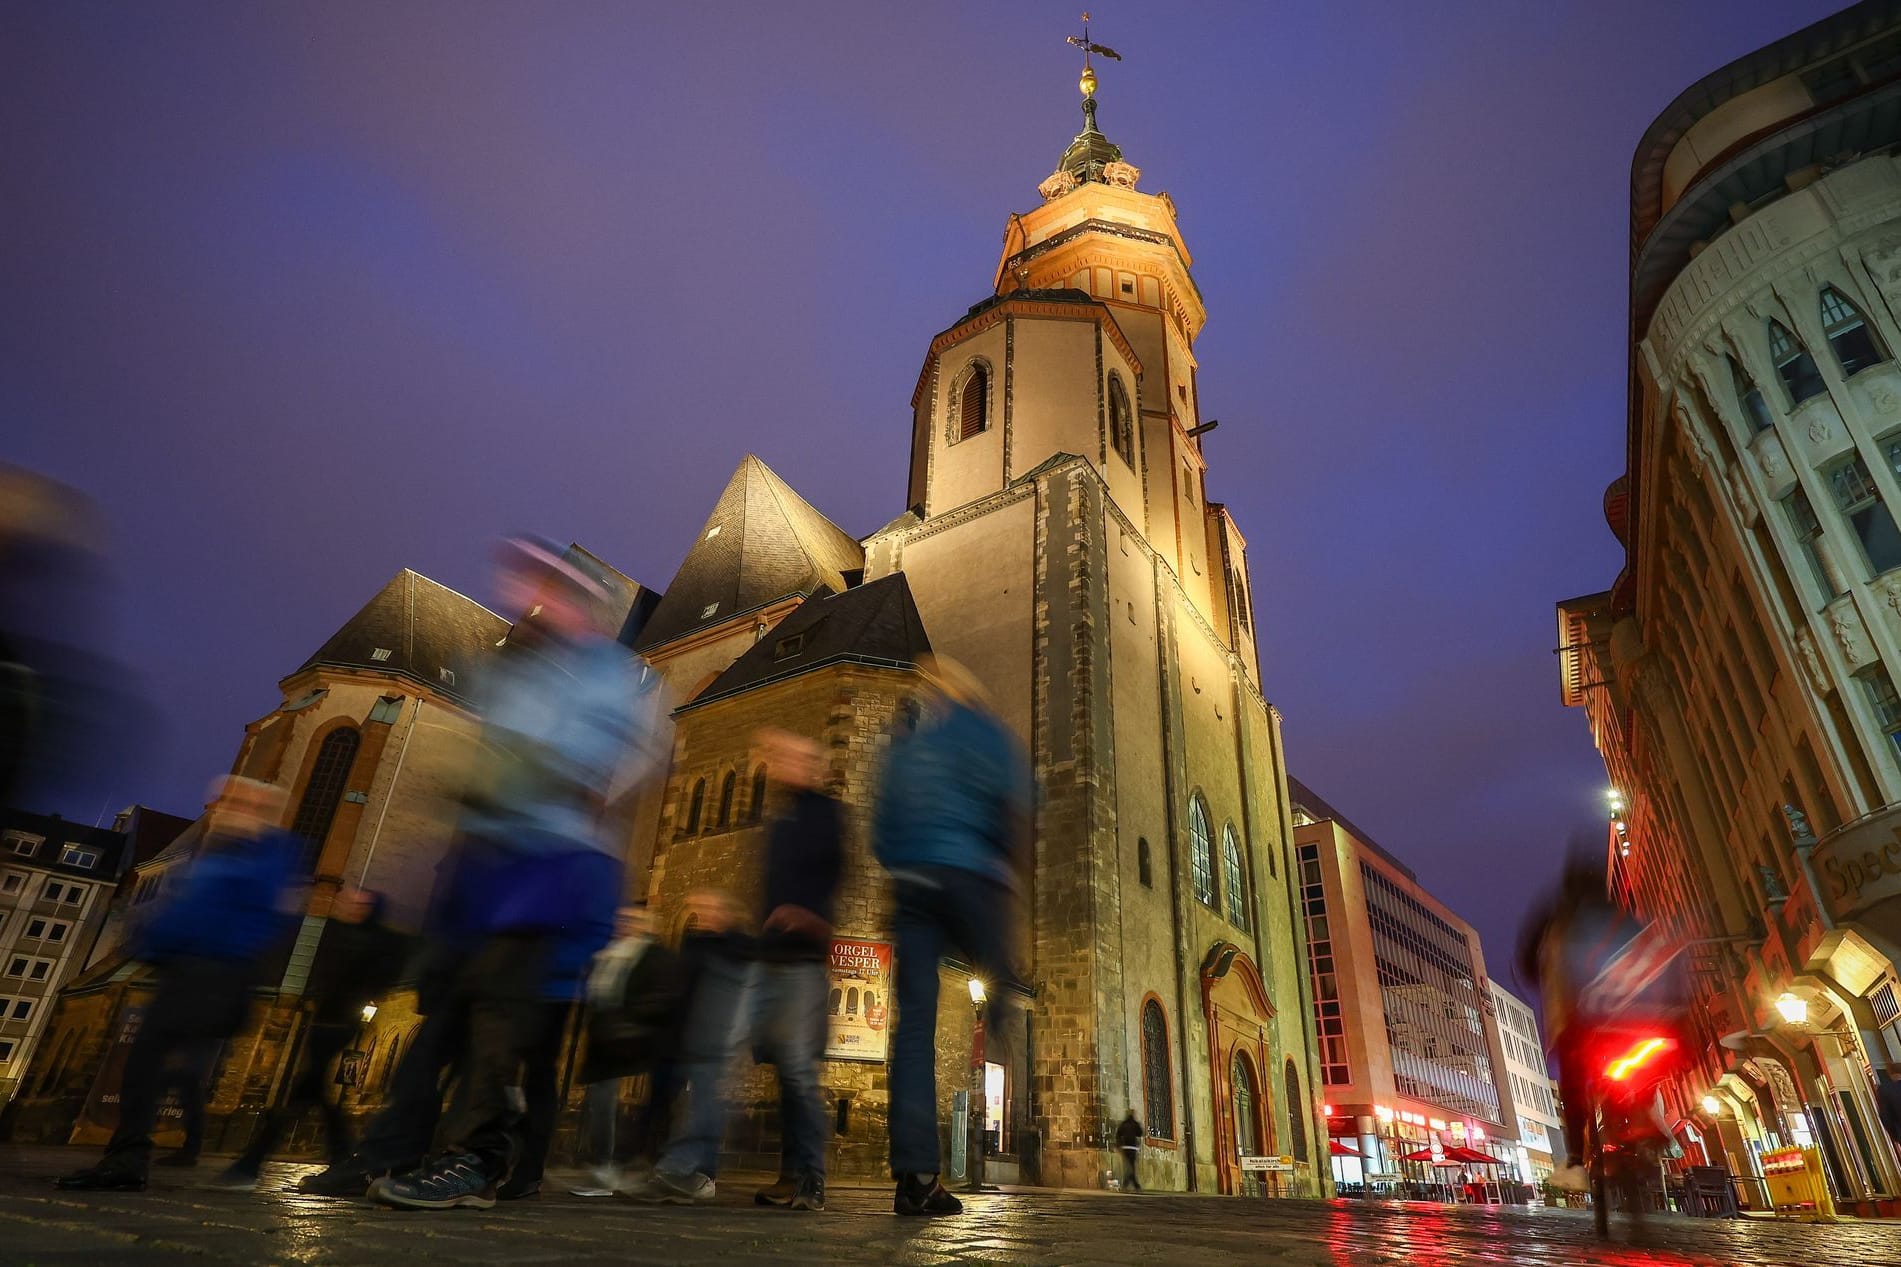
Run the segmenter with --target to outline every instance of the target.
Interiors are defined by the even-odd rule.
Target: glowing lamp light
[[[378,1011],[377,1005],[373,1002],[364,1004],[360,1012],[361,1021],[366,1024],[373,1021]]]
[[[1437,1119],[1431,1119],[1430,1124],[1431,1128],[1437,1130],[1446,1130],[1448,1125],[1445,1120]]]
[[[1775,1000],[1775,1006],[1785,1022],[1792,1025],[1799,1025],[1805,1023],[1808,1017],[1808,1005],[1805,999],[1791,992],[1785,992]]]
[[[1484,1140],[1487,1136],[1482,1128],[1475,1125],[1470,1128],[1470,1135],[1475,1140]]]
[[[1375,1111],[1376,1118],[1382,1121],[1391,1121],[1394,1117],[1394,1111],[1390,1108],[1383,1106],[1376,1106]]]
[[[1622,1056],[1610,1062],[1606,1068],[1606,1074],[1612,1081],[1622,1081],[1670,1046],[1669,1040],[1661,1037],[1652,1037],[1643,1040],[1631,1048]]]
[[[986,1001],[987,995],[986,988],[981,979],[974,976],[969,979],[969,993],[973,1005],[981,1005]]]
[[[1334,1115],[1334,1106],[1330,1104],[1323,1104],[1323,1115],[1330,1117]]]
[[[1716,1116],[1720,1114],[1722,1106],[1720,1101],[1713,1095],[1705,1095],[1700,1102],[1704,1111],[1711,1116]]]

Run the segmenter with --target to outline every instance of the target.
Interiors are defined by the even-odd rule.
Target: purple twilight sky
[[[144,5],[70,2],[0,11],[0,457],[66,480],[98,500],[110,518],[113,620],[97,639],[134,672],[165,720],[139,767],[104,769],[56,810],[80,818],[136,799],[188,815],[284,675],[403,565],[485,600],[490,542],[521,527],[583,543],[642,581],[664,587],[723,482],[751,450],[851,533],[867,533],[903,509],[909,395],[929,339],[987,293],[1002,233],[1078,127],[1074,3],[384,3]],[[1646,123],[1693,79],[1838,7],[1827,0],[1635,0],[1106,6],[1092,30],[1127,59],[1103,68],[1100,122],[1154,189],[1174,195],[1210,316],[1198,348],[1212,497],[1230,504],[1249,539],[1267,694],[1283,710],[1292,770],[1412,864],[1435,893],[1479,926],[1502,981],[1517,915],[1572,833],[1599,823],[1603,775],[1581,715],[1558,706],[1553,601],[1608,586],[1620,564],[1599,497],[1623,465],[1628,161]]]

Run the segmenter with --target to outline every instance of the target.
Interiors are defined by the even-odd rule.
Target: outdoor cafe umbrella
[[[1330,1139],[1330,1155],[1335,1156],[1352,1156],[1357,1157],[1361,1155],[1356,1148],[1337,1139]]]

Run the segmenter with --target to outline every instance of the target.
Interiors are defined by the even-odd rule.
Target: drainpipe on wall
[[[418,721],[423,699],[418,695],[404,738],[378,818],[357,882],[359,887],[366,886],[370,865],[373,859],[383,826],[392,803],[409,745]]]
[[[1190,1058],[1187,994],[1184,982],[1186,963],[1183,953],[1186,922],[1182,905],[1183,897],[1178,856],[1178,816],[1176,810],[1177,789],[1173,775],[1174,746],[1171,729],[1171,707],[1173,699],[1169,684],[1170,655],[1163,631],[1167,628],[1161,561],[1157,557],[1153,572],[1157,624],[1159,712],[1161,721],[1164,818],[1171,896],[1172,933],[1178,961],[1176,972],[1177,1017],[1179,1037],[1183,1147],[1186,1163],[1186,1189],[1191,1192],[1199,1191],[1192,1097],[1189,1084]]]

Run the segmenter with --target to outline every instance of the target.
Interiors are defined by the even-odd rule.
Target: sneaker
[[[823,1176],[815,1173],[808,1173],[802,1176],[789,1203],[791,1209],[805,1211],[823,1211],[825,1207],[825,1181]]]
[[[795,1179],[782,1176],[773,1184],[755,1191],[754,1203],[761,1206],[784,1207],[791,1204],[799,1187]]]
[[[611,1198],[618,1194],[615,1188],[591,1187],[583,1186],[571,1188],[568,1191],[571,1196],[582,1198],[598,1199]]]
[[[329,1197],[362,1197],[374,1181],[381,1178],[381,1174],[373,1173],[359,1164],[350,1162],[332,1166],[322,1171],[304,1176],[296,1185],[296,1191],[304,1194]]]
[[[67,1190],[109,1191],[143,1191],[148,1185],[144,1174],[124,1166],[102,1163],[55,1179],[55,1187]]]
[[[894,1212],[899,1215],[914,1216],[932,1216],[956,1214],[962,1212],[962,1203],[945,1189],[936,1175],[927,1177],[913,1174],[906,1174],[899,1177],[894,1198]]]
[[[616,1193],[636,1201],[650,1202],[659,1200],[659,1190],[652,1171],[644,1170],[624,1176],[622,1181],[615,1189]]]
[[[238,1191],[255,1191],[259,1180],[259,1172],[240,1163],[234,1163],[222,1172],[209,1186],[219,1190]]]
[[[665,1204],[694,1205],[712,1201],[716,1195],[715,1180],[697,1171],[683,1176],[656,1170],[651,1178],[655,1196],[648,1198]]]
[[[1555,1170],[1549,1178],[1552,1186],[1563,1191],[1583,1193],[1589,1189],[1589,1176],[1585,1167],[1579,1163],[1573,1162]]]
[[[492,1208],[497,1202],[496,1186],[475,1154],[460,1153],[446,1155],[406,1175],[385,1177],[372,1184],[368,1194],[372,1200],[394,1207],[411,1209]]]
[[[154,1160],[154,1164],[162,1166],[182,1168],[195,1168],[199,1163],[199,1156],[194,1153],[187,1153],[181,1150],[169,1153]]]
[[[623,1177],[618,1167],[611,1165],[600,1165],[589,1168],[590,1184],[569,1189],[570,1195],[589,1198],[612,1198],[623,1182]]]
[[[541,1180],[520,1180],[512,1178],[497,1187],[496,1195],[499,1200],[509,1201],[538,1197],[541,1187]]]

